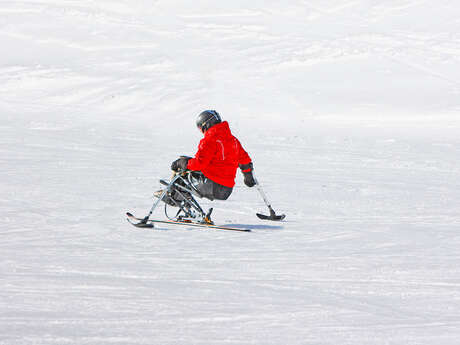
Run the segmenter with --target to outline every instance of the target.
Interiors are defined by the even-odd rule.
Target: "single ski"
[[[187,221],[162,220],[148,219],[144,218],[144,219],[136,217],[129,212],[126,213],[128,222],[137,227],[146,228],[153,228],[155,223],[168,224],[189,226],[194,227],[215,229],[218,230],[224,230],[246,232],[250,232],[250,229],[236,228],[229,227],[210,224],[199,223],[192,221],[187,220]]]

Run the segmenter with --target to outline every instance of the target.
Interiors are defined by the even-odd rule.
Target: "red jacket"
[[[199,144],[198,150],[194,158],[188,161],[187,169],[195,171],[201,171],[206,177],[219,184],[232,188],[235,184],[236,171],[239,165],[243,165],[251,163],[251,159],[238,140],[232,135],[227,121],[215,125],[205,132],[204,137]]]

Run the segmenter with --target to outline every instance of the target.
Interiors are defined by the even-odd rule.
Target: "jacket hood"
[[[232,136],[232,134],[230,130],[229,125],[227,121],[223,121],[223,122],[217,124],[213,126],[205,132],[205,137],[217,136],[221,137],[225,137]]]

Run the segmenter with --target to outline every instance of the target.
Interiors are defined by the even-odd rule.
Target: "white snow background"
[[[27,0],[0,2],[0,344],[156,344],[206,345],[229,344],[398,344],[460,344],[460,2],[449,0],[349,0],[241,1]],[[205,207],[214,206],[214,222],[253,229],[251,233],[159,226],[153,230],[139,230],[125,222],[126,210],[143,217],[150,209],[159,178],[170,177],[169,164],[180,154],[194,155],[200,136],[193,122],[203,109],[217,109],[252,156],[257,175],[277,213],[287,213],[284,223],[263,222],[254,213],[268,211],[256,190],[245,187],[239,172],[233,194],[227,202],[202,202]],[[164,218],[160,209],[153,216]]]

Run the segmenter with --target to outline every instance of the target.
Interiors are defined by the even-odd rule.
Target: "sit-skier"
[[[213,110],[206,110],[199,114],[196,123],[199,130],[203,133],[204,137],[200,142],[195,157],[182,156],[171,164],[171,169],[176,172],[189,170],[191,179],[194,186],[201,196],[211,200],[226,200],[231,194],[235,183],[236,171],[239,166],[244,176],[244,183],[249,187],[253,187],[256,183],[253,174],[253,165],[250,157],[244,149],[238,139],[232,135],[227,121],[223,121],[217,111]],[[175,190],[163,196],[163,201],[174,206],[175,202],[171,198],[179,202],[183,199]],[[163,191],[161,190],[155,193],[155,197],[160,197]]]

